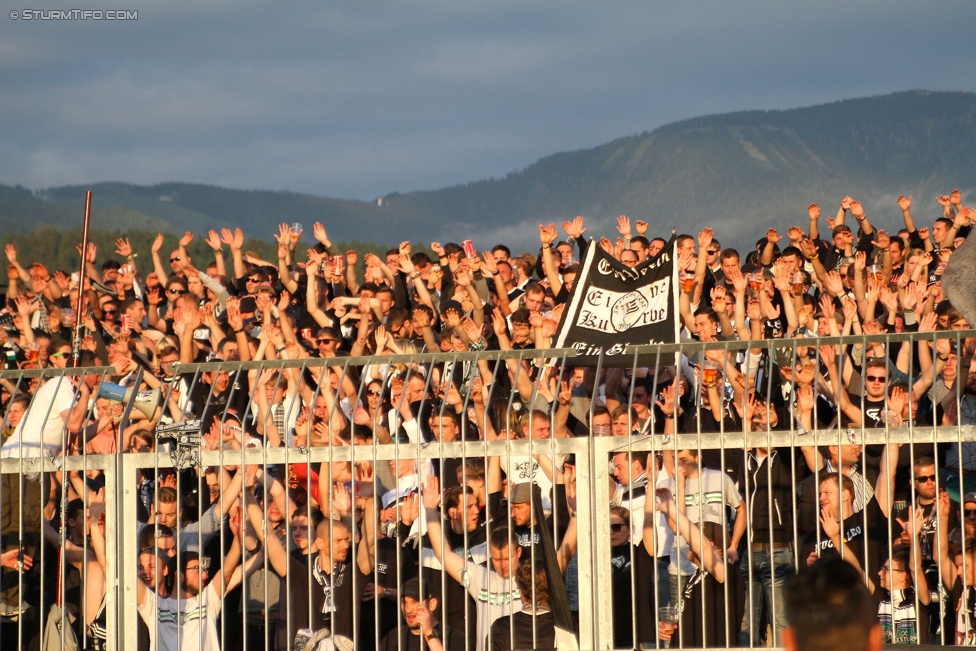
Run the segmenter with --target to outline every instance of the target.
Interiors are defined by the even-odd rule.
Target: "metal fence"
[[[784,596],[779,579],[808,564],[803,550],[835,550],[857,564],[876,589],[894,588],[900,599],[881,620],[893,637],[949,644],[958,600],[973,585],[966,493],[976,485],[976,457],[966,387],[974,331],[643,347],[628,350],[628,368],[573,369],[573,350],[483,352],[183,365],[168,382],[158,410],[137,411],[151,396],[105,392],[98,410],[93,401],[74,435],[65,426],[82,384],[114,380],[114,368],[1,373],[9,406],[25,391],[31,396],[25,420],[55,424],[61,440],[44,454],[28,445],[28,433],[3,448],[3,645],[24,648],[35,638],[62,648],[77,648],[46,633],[63,604],[77,620],[78,648],[134,649],[151,648],[209,648],[218,642],[246,648],[303,648],[304,643],[344,646],[340,638],[320,643],[310,622],[327,621],[330,630],[348,634],[358,649],[431,646],[423,635],[411,639],[419,599],[440,623],[432,642],[452,624],[457,634],[444,648],[482,649],[494,614],[509,624],[500,629],[514,647],[566,646],[547,637],[568,611],[581,649],[668,647],[660,634],[675,616],[675,646],[766,646],[776,642]],[[818,346],[850,346],[855,356],[827,356],[844,384],[861,348],[860,376],[869,367],[863,351],[882,346],[885,359],[904,343],[910,350],[881,372],[891,385],[907,376],[909,389],[937,367],[920,368],[916,352],[938,337],[953,341],[934,348],[963,370],[934,404],[932,425],[917,425],[917,411],[888,415],[880,427],[829,422],[829,372]],[[615,372],[629,379],[618,424],[624,436],[605,436],[597,397]],[[219,584],[224,565],[237,565],[246,576],[240,588],[190,600],[209,558],[211,583]],[[325,542],[333,563],[341,556],[343,521],[352,529],[349,557],[327,573],[313,561],[302,564],[302,550]],[[758,406],[735,389],[737,361],[758,367]],[[172,603],[157,602],[156,613],[179,612],[178,622],[145,619],[148,585],[172,596]],[[675,377],[686,386],[683,417],[672,420],[662,410]],[[918,532],[905,565],[895,514],[910,528],[915,507],[921,507]],[[814,365],[812,427],[800,415],[802,374]],[[468,497],[447,488],[472,486],[480,518],[473,527],[460,514]],[[424,509],[424,485],[431,474],[439,477],[440,513]],[[509,526],[523,535],[493,557],[493,532]],[[688,487],[680,512],[667,510],[667,480]],[[900,473],[932,455],[932,477],[910,476],[907,493]],[[529,641],[519,641],[518,608],[534,611]],[[324,509],[327,535],[315,531],[316,510],[302,511],[304,495]],[[273,605],[273,574],[291,610],[283,621]],[[903,608],[923,609],[931,596],[928,622],[911,625]],[[520,593],[512,579],[519,555],[531,569]],[[829,508],[839,510],[839,551],[830,542]],[[672,540],[662,526],[668,516],[685,535]],[[690,549],[710,573],[679,561]],[[899,570],[927,589],[905,592]],[[453,551],[470,601],[452,575]],[[881,445],[882,457],[844,458]],[[360,549],[365,549],[369,572],[355,572]],[[540,485],[539,495],[525,499],[523,482]],[[821,458],[849,474],[837,481]],[[145,520],[175,522],[170,534]],[[83,517],[72,511],[74,494],[84,503]],[[903,402],[886,393],[881,410]],[[89,445],[71,447],[91,427]],[[59,388],[41,393],[35,379]],[[900,443],[900,463],[887,466]],[[160,498],[174,488],[175,504]],[[860,398],[872,395],[864,380]],[[428,586],[439,601],[426,601]],[[498,502],[495,487],[510,499]]]

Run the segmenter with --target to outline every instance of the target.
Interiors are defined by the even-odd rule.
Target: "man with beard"
[[[180,560],[179,581],[176,594],[166,598],[159,596],[142,581],[137,582],[138,611],[147,624],[150,634],[150,651],[191,651],[198,648],[207,651],[217,651],[221,648],[217,628],[217,620],[223,605],[222,597],[226,592],[235,588],[241,581],[245,573],[239,565],[241,558],[240,518],[236,516],[233,520],[234,540],[220,570],[220,575],[213,581],[207,584],[209,559],[195,551],[183,551]],[[246,567],[249,573],[257,569],[263,561],[263,555],[259,554],[248,559]]]
[[[465,647],[465,639],[462,631],[441,623],[434,617],[440,601],[431,593],[431,583],[425,581],[422,588],[420,582],[416,577],[406,582],[401,593],[401,604],[404,626],[399,626],[385,636],[378,647],[379,651],[420,651],[421,647],[420,638],[423,637],[426,647],[432,651],[452,650],[463,651]]]

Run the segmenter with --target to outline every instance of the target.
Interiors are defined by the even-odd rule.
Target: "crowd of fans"
[[[456,649],[562,648],[566,613],[578,627],[578,586],[595,572],[577,565],[575,458],[551,453],[546,439],[594,436],[662,436],[681,433],[793,431],[836,429],[842,445],[712,450],[623,451],[613,455],[609,523],[613,590],[613,646],[757,646],[777,641],[785,625],[783,585],[798,569],[822,558],[840,558],[858,570],[872,594],[887,642],[976,644],[976,443],[859,445],[862,428],[976,424],[976,340],[949,335],[970,326],[943,294],[939,278],[976,218],[956,191],[938,199],[941,214],[932,226],[915,227],[910,196],[897,198],[905,226],[894,235],[873,226],[858,202],[846,196],[823,232],[819,206],[810,204],[808,228],[769,229],[749,252],[722,247],[711,228],[675,238],[682,336],[696,341],[756,341],[753,349],[700,351],[663,366],[594,369],[530,354],[550,347],[588,245],[602,247],[627,268],[666,252],[667,239],[648,237],[648,223],[618,218],[618,237],[587,241],[584,218],[539,228],[540,252],[514,254],[503,244],[479,255],[466,243],[430,244],[436,260],[405,242],[381,257],[336,250],[321,223],[314,226],[315,245],[297,262],[301,230],[279,226],[277,262],[244,253],[241,230],[207,234],[214,260],[190,260],[188,232],[165,261],[159,235],[147,270],[124,238],[115,243],[116,258],[101,256],[93,243],[83,252],[87,276],[27,264],[13,245],[6,245],[9,285],[0,331],[7,369],[64,368],[71,363],[76,320],[81,318],[80,365],[114,367],[110,375],[3,379],[2,458],[169,452],[178,444],[159,432],[179,430],[204,450],[397,444],[413,451],[433,441],[535,439],[539,454],[347,463],[160,468],[150,460],[130,488],[138,492],[139,644],[144,648],[316,648],[326,635],[335,647]],[[0,624],[4,644],[39,643],[41,622],[55,598],[73,614],[78,643],[100,649],[105,640],[105,482],[101,471],[3,474]],[[123,404],[98,389],[106,380],[139,391],[161,390],[160,406],[121,422]],[[526,349],[526,359],[444,362],[388,355]],[[927,332],[916,341],[817,345],[804,337]],[[267,361],[260,369],[187,373],[179,365],[208,361]]]

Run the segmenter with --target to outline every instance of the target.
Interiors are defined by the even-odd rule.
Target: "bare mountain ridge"
[[[138,186],[120,183],[101,183],[90,186],[95,195],[94,227],[177,232],[238,225],[255,237],[270,238],[276,223],[323,221],[335,241],[359,240],[392,245],[404,239],[417,241],[474,239],[479,248],[501,241],[521,250],[533,247],[535,224],[585,215],[593,235],[610,234],[614,218],[621,213],[650,222],[652,233],[666,234],[674,226],[688,233],[710,224],[724,243],[748,245],[769,226],[805,225],[807,203],[820,202],[826,215],[832,214],[841,195],[854,194],[863,202],[873,219],[888,227],[900,226],[894,199],[900,193],[915,194],[917,218],[927,222],[939,215],[932,197],[954,187],[967,191],[976,186],[976,93],[913,91],[781,111],[750,111],[700,117],[669,124],[647,133],[620,138],[595,148],[551,155],[503,178],[483,180],[436,190],[389,194],[379,203],[318,197],[301,193],[231,189],[184,183]],[[0,225],[11,232],[47,224],[65,226],[79,222],[84,186],[63,187],[34,192],[0,185]]]

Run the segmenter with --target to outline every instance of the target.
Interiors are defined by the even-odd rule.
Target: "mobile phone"
[[[470,258],[477,255],[476,251],[471,240],[465,240],[461,243],[466,256]]]

